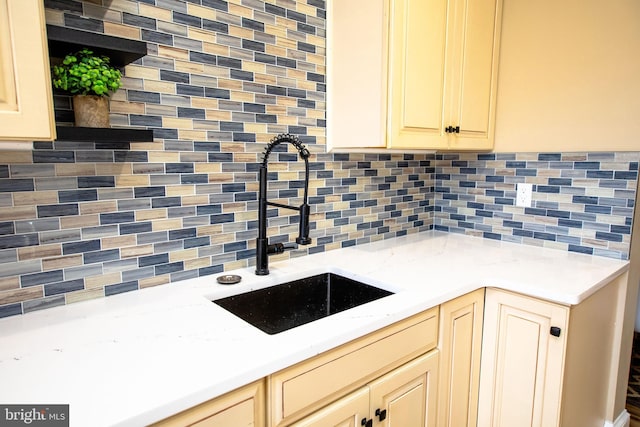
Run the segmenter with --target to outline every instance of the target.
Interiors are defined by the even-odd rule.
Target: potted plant
[[[109,127],[109,93],[117,90],[121,85],[121,72],[109,64],[109,58],[101,55],[95,55],[90,49],[85,48],[75,53],[67,55],[60,64],[53,66],[53,87],[61,89],[73,95],[73,103],[75,118],[75,125],[81,127]]]

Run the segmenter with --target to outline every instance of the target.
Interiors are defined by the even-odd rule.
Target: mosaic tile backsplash
[[[48,24],[88,30],[147,42],[149,55],[126,67],[123,86],[111,99],[111,126],[154,129],[154,143],[131,143],[127,141],[35,143],[34,152],[0,152],[0,318],[167,283],[253,265],[257,229],[257,171],[264,145],[278,133],[294,133],[312,151],[310,190],[312,244],[280,256],[293,257],[434,229],[620,258],[627,257],[639,159],[638,153],[440,154],[327,154],[325,148],[325,0],[45,0]],[[295,206],[302,195],[302,166],[294,149],[279,145],[269,160],[269,199]],[[297,233],[297,215],[270,208],[269,236],[274,241],[293,241]],[[534,206],[526,209],[514,206],[516,182],[534,183]],[[72,122],[69,98],[57,93],[54,98],[57,123]]]
[[[628,260],[640,156],[638,152],[621,152],[577,153],[562,153],[438,154],[436,162],[435,229],[440,230],[520,243],[556,248],[576,252]],[[516,207],[516,183],[531,183],[533,187],[532,207]]]

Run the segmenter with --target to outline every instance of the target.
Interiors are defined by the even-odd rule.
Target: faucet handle
[[[290,242],[288,243],[277,243],[268,245],[267,253],[270,254],[278,254],[282,253],[286,250],[291,249],[295,249],[299,248],[297,243]]]

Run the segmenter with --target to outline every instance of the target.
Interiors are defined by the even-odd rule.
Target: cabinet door
[[[53,119],[52,94],[43,4],[42,0],[0,0],[0,140],[51,140],[55,138],[55,129]]]
[[[568,316],[569,311],[567,307],[495,289],[486,289],[484,332],[482,350],[478,426],[515,426],[550,427],[559,425],[560,409]],[[560,328],[560,337],[550,335],[551,326]]]
[[[438,391],[438,425],[444,427],[475,427],[477,422],[478,399],[484,304],[484,288],[442,304],[440,310],[440,331],[439,335],[440,363],[440,377]]]
[[[388,147],[393,148],[447,148],[447,139],[443,130],[444,120],[444,83],[448,0],[396,0],[392,2],[391,14],[389,66],[389,110]]]
[[[446,71],[446,85],[447,107],[445,115],[445,126],[459,127],[459,132],[449,134],[449,149],[491,149],[493,145],[495,122],[495,114],[502,4],[502,0],[476,0],[472,1],[452,0],[450,4],[451,12],[449,23],[451,29],[449,53]]]
[[[260,381],[241,388],[215,399],[173,416],[153,425],[153,427],[182,427],[186,426],[207,427],[264,427],[266,418],[264,399],[264,383]]]
[[[371,397],[370,415],[374,418],[374,425],[388,427],[424,427],[436,425],[438,370],[439,351],[435,350],[419,357],[373,382],[369,386]]]
[[[386,148],[387,86],[387,68],[389,0],[327,0],[327,147],[329,151],[342,149],[365,148]]]
[[[291,427],[360,427],[362,419],[368,419],[369,409],[369,389],[365,387],[335,402],[307,417],[291,425]]]

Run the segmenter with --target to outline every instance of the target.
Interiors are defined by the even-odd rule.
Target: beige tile
[[[237,37],[250,40],[254,39],[254,31],[249,29],[230,25],[228,34],[231,36]]]
[[[62,217],[60,220],[61,229],[72,229],[84,227],[96,226],[100,224],[99,216],[97,215],[85,215],[70,217]]]
[[[157,276],[149,278],[140,279],[138,282],[140,289],[142,289],[160,285],[170,283],[170,275],[163,275],[161,276]]]
[[[144,88],[146,91],[159,93],[161,94],[165,94],[176,95],[176,84],[172,82],[160,81],[154,80],[150,80],[146,79],[148,80],[144,80]],[[150,105],[144,105],[148,108]]]
[[[83,265],[83,258],[81,254],[76,254],[72,255],[47,258],[42,260],[43,271],[47,271],[61,269],[68,267],[79,266]]]
[[[85,202],[80,204],[80,211],[81,215],[89,215],[98,213],[115,212],[117,211],[117,201],[113,200],[105,200],[107,201]]]
[[[213,9],[190,3],[187,3],[187,11],[189,15],[191,15],[212,20],[216,20],[217,16],[217,12]]]
[[[200,236],[207,236],[216,235],[221,233],[223,229],[222,225],[218,224],[214,224],[214,225],[203,226],[197,228],[197,235]]]
[[[188,73],[192,73],[203,74],[205,69],[204,64],[182,60],[175,60],[175,65],[174,67],[176,71]]]
[[[135,212],[137,222],[138,221],[145,221],[157,219],[163,219],[167,218],[167,209],[151,209],[149,210],[139,210]]]
[[[228,10],[229,14],[236,16],[240,16],[248,18],[253,18],[253,9],[251,9],[247,7],[242,6],[229,3]]]
[[[196,163],[194,166],[194,171],[197,173],[219,173],[221,169],[221,167],[220,163]]]
[[[153,254],[154,250],[153,249],[153,245],[139,245],[141,246],[125,247],[120,249],[121,258],[127,258],[144,256]]]
[[[153,231],[161,231],[178,229],[182,228],[182,218],[172,218],[174,219],[157,220],[152,223],[152,227]]]
[[[160,80],[159,75],[159,69],[155,68],[145,67],[133,64],[130,64],[125,67],[125,76],[132,78],[139,78],[147,80]]]
[[[104,288],[104,286],[108,285],[121,283],[121,276],[119,272],[114,272],[95,276],[85,277],[85,287],[87,290],[91,289]]]
[[[183,196],[182,201],[182,205],[185,206],[209,205],[209,196],[208,194],[204,194],[202,195],[197,195]]]
[[[167,128],[186,129],[193,129],[193,120],[188,118],[166,117],[162,117],[162,123],[163,127]]]
[[[134,14],[138,14],[138,2],[127,0],[109,0],[109,10],[118,10],[129,13]]]
[[[73,164],[55,164],[56,176],[96,176],[96,165],[92,163],[75,163]]]
[[[111,22],[104,22],[104,30],[105,34],[124,38],[134,40],[141,40],[141,32],[139,28],[134,27]]]
[[[211,262],[209,257],[204,257],[202,258],[198,258],[185,260],[184,262],[184,266],[185,270],[191,270],[203,268],[211,266]]]
[[[0,208],[0,221],[12,221],[18,219],[27,219],[36,218],[37,215],[35,206],[19,206],[21,207],[9,208]]]
[[[124,235],[122,236],[105,237],[101,239],[101,246],[103,250],[106,249],[123,248],[136,245],[136,235]]]
[[[165,21],[172,21],[172,12],[167,9],[157,7],[143,3],[139,3],[139,14],[144,17],[154,18]]]
[[[115,177],[116,179],[116,187],[128,187],[145,186],[149,186],[149,175],[119,175]]]
[[[36,191],[32,192],[13,192],[14,206],[24,206],[45,205],[58,204],[58,200],[57,191]]]
[[[148,163],[175,163],[179,162],[179,153],[173,152],[166,152],[149,152],[148,157]]]
[[[167,46],[163,45],[158,45],[158,55],[159,57],[176,59],[181,60],[189,60],[189,54],[188,50],[180,48]]]
[[[214,39],[208,41],[203,44],[203,52],[218,55],[229,56],[230,51],[230,47],[220,44],[216,43],[215,37]],[[216,75],[218,74],[214,72],[211,71],[207,72]]]
[[[186,195],[191,195],[195,194],[195,185],[177,185],[175,186],[166,186],[166,195],[169,197],[181,196]]]
[[[197,248],[188,249],[179,251],[174,251],[169,254],[169,258],[170,262],[176,262],[188,260],[197,258],[198,254]]]
[[[203,130],[192,130],[178,129],[178,133],[179,139],[186,140],[198,140],[200,141],[207,140],[207,131]]]
[[[188,31],[188,38],[198,40],[200,41],[214,43],[215,41],[215,33],[207,30],[197,29],[189,26]]]
[[[69,292],[65,294],[65,300],[67,304],[70,304],[104,297],[104,287],[98,287],[98,288]]]
[[[55,25],[60,26],[64,26],[65,22],[64,21],[64,14],[62,11],[50,9],[46,8],[48,9],[45,9],[45,19],[47,24]]]
[[[132,174],[132,163],[96,163],[95,166],[96,170],[95,171],[96,175],[128,175]]]
[[[16,276],[11,276],[13,277],[8,277],[0,278],[0,292],[1,292],[18,289],[20,288],[19,278]]]
[[[43,286],[34,286],[30,287],[21,289],[5,291],[0,292],[0,305],[8,304],[30,300],[44,297]]]

